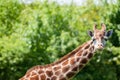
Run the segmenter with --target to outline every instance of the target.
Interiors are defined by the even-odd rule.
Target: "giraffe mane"
[[[64,61],[65,60],[67,60],[65,59],[70,57],[80,50],[86,43],[80,46],[74,50],[70,52],[66,55],[61,58],[57,61],[53,63],[50,64],[55,65]]]

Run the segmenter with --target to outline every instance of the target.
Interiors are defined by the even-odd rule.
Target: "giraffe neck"
[[[81,46],[74,50],[70,53],[65,56],[58,61],[50,65],[54,66],[53,67],[53,70],[55,67],[55,74],[61,78],[63,77],[63,79],[68,80],[71,78],[84,67],[87,62],[91,59],[94,54],[95,50],[94,46],[92,41],[89,41],[87,42]]]
[[[80,46],[68,54],[63,57],[59,60],[51,64],[50,64],[43,66],[35,66],[26,72],[26,75],[19,80],[30,80],[28,79],[33,80],[31,79],[38,80],[69,80],[71,78],[84,67],[87,62],[91,59],[94,54],[95,50],[94,46],[92,41],[89,41],[87,42],[81,46]]]

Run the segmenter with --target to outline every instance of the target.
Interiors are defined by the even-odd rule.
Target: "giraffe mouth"
[[[97,47],[98,50],[103,50],[105,48],[102,46]]]
[[[99,50],[103,50],[104,47],[98,47],[97,49]]]

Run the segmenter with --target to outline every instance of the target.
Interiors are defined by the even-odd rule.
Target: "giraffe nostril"
[[[98,45],[101,46],[102,46],[102,44]]]
[[[97,48],[100,50],[104,48],[103,45],[104,44],[98,44]]]
[[[99,47],[103,47],[103,45],[102,44],[98,44]]]

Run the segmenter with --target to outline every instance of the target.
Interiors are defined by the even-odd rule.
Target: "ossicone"
[[[103,23],[101,23],[102,30],[101,28],[102,31],[106,31],[106,25]]]
[[[93,28],[94,32],[97,28],[97,24],[94,24]]]

